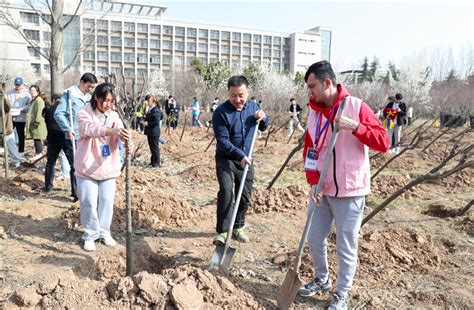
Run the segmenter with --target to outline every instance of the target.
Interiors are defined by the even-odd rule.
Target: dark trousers
[[[20,153],[24,153],[25,139],[25,132],[26,122],[13,122],[13,126],[15,130],[16,129],[18,136],[18,142],[19,140],[18,146],[18,150]]]
[[[216,167],[217,177],[219,184],[219,190],[217,200],[217,220],[216,229],[217,233],[227,232],[229,228],[231,220],[235,197],[238,193],[239,187],[242,181],[243,172],[244,168],[241,166],[240,161],[232,160],[216,156]],[[245,217],[251,197],[253,184],[254,172],[253,165],[250,166],[246,177],[242,195],[239,206],[234,226],[234,229],[241,228],[245,225]]]
[[[77,197],[77,188],[75,175],[74,162],[74,156],[72,144],[72,141],[68,139],[64,139],[59,141],[48,141],[47,154],[47,163],[45,169],[45,190],[50,191],[53,187],[55,167],[57,159],[61,150],[63,150],[70,166],[71,197]]]
[[[160,159],[159,140],[160,136],[147,135],[147,139],[148,137],[148,142],[151,153],[151,166],[156,167],[160,166]]]
[[[43,150],[43,144],[42,140],[38,139],[34,139],[34,142],[35,154],[41,154]]]

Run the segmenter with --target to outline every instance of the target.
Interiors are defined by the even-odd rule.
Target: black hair
[[[86,83],[88,82],[94,84],[98,83],[97,77],[92,73],[87,72],[89,73],[84,73],[80,79],[80,81],[84,81],[82,82]]]
[[[403,99],[403,95],[401,93],[397,93],[395,96],[396,99],[398,100],[402,100]]]
[[[295,100],[295,98],[291,98],[290,101],[291,102]]]
[[[38,85],[32,85],[29,87],[30,91],[33,87],[37,92],[39,97],[40,93],[41,95],[40,89]]]
[[[219,100],[219,97],[215,97],[215,100]]]
[[[54,93],[51,97],[51,99],[53,104],[58,100],[60,100],[62,95],[59,93]]]
[[[92,108],[95,110],[97,109],[98,102],[97,102],[95,97],[100,100],[104,101],[109,93],[113,96],[114,100],[116,100],[115,87],[113,84],[109,83],[104,83],[97,86],[94,91],[90,102]]]
[[[315,63],[310,66],[306,72],[305,77],[305,81],[306,83],[311,73],[313,73],[316,78],[320,81],[322,82],[324,79],[328,78],[332,80],[333,85],[336,85],[336,77],[331,65],[328,61],[324,60]]]
[[[155,98],[154,97],[154,96],[150,94],[149,94],[145,96],[145,101],[148,101],[150,98],[151,97]]]
[[[229,79],[227,84],[228,90],[232,87],[238,87],[244,85],[247,87],[249,86],[249,83],[246,77],[242,75],[236,75],[234,76],[233,76]]]

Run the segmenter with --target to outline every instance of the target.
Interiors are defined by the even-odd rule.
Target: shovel
[[[38,158],[33,161],[29,162],[22,162],[21,165],[22,167],[27,168],[31,168],[35,167],[35,164],[39,161],[40,161],[48,156],[46,155],[48,154],[43,154],[42,156]]]
[[[300,241],[296,259],[293,269],[289,269],[278,293],[277,302],[278,309],[287,309],[291,306],[302,283],[301,278],[300,280],[298,272],[300,265],[305,243],[307,238],[313,217],[316,205],[314,202],[310,202],[309,207],[309,211],[302,237]],[[325,160],[320,175],[315,195],[316,196],[320,194],[329,165],[331,157],[336,141],[338,133],[338,126],[336,122],[334,134],[332,135]],[[344,98],[338,111],[337,116],[341,116],[345,106],[346,100]]]
[[[244,186],[247,173],[248,173],[249,165],[247,164],[244,169],[241,180],[238,192],[233,209],[232,214],[231,222],[229,226],[225,246],[217,246],[211,258],[209,265],[210,268],[215,268],[220,267],[220,270],[227,273],[231,265],[233,257],[237,249],[230,247],[232,237],[233,229],[235,222]],[[248,156],[251,158],[258,130],[258,122],[252,137],[251,145]]]

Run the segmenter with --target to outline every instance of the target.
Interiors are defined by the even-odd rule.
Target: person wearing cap
[[[15,87],[8,91],[7,95],[8,99],[12,106],[11,114],[12,113],[13,128],[16,132],[18,137],[18,151],[21,157],[24,155],[25,137],[25,131],[27,116],[29,109],[29,105],[31,101],[31,97],[28,91],[23,86],[24,82],[21,77],[17,77],[14,81]]]
[[[74,166],[74,154],[78,138],[79,140],[79,132],[77,120],[78,112],[91,100],[91,96],[90,92],[94,89],[97,83],[97,79],[95,75],[91,73],[84,73],[81,78],[78,85],[72,86],[64,91],[54,113],[54,118],[58,126],[65,136],[66,140],[66,148],[65,153],[69,163],[70,167],[71,196],[75,202],[78,200],[76,188],[76,182]],[[71,101],[71,107],[69,104]]]
[[[0,134],[3,134],[3,122],[5,122],[5,140],[3,144],[10,157],[11,163],[12,168],[17,168],[20,164],[20,155],[18,152],[15,140],[15,136],[13,131],[12,112],[12,107],[9,101],[7,96],[3,96],[3,105],[5,120],[2,119],[2,115],[0,112]],[[5,91],[6,86],[4,82],[2,85],[2,91]]]

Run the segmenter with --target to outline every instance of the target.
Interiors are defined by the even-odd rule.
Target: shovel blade
[[[209,265],[210,268],[218,268],[222,271],[226,273],[227,273],[231,265],[233,257],[235,253],[235,249],[230,247],[226,250],[224,246],[216,246],[216,247],[211,258]]]
[[[299,277],[297,272],[293,269],[289,269],[283,282],[279,290],[277,298],[277,303],[278,309],[286,310],[290,308],[291,305],[295,299],[299,289],[302,284],[302,282]]]

